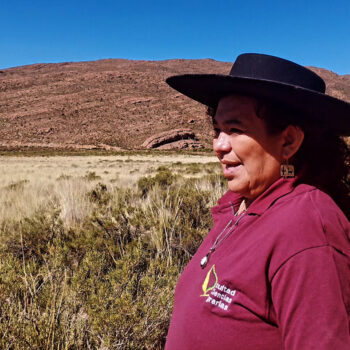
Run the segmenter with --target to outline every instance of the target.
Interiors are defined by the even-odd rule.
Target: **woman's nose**
[[[230,136],[223,132],[220,132],[220,133],[216,139],[214,139],[213,144],[213,148],[214,152],[219,153],[224,152],[228,152],[231,150],[231,146],[229,138],[229,137]]]

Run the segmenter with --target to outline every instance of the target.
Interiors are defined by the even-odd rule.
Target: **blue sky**
[[[339,74],[350,74],[350,0],[297,0],[283,1],[243,0],[161,1],[75,0],[48,1],[34,0],[29,1],[9,0],[1,0],[0,5],[0,68],[36,63],[97,60],[104,58],[118,58],[156,60],[176,58],[211,58],[223,61],[233,61],[237,55],[243,52],[257,52],[275,55],[292,60],[304,65],[311,65],[330,69]]]

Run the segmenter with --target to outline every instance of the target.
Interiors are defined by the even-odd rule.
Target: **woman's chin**
[[[238,182],[237,179],[234,179],[230,178],[232,179],[227,179],[228,186],[229,190],[235,193],[239,194],[243,196],[246,192],[247,191],[247,187],[243,185],[244,184]]]

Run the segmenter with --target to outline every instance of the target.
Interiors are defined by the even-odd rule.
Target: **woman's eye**
[[[243,130],[235,128],[231,128],[225,131],[225,130],[222,131],[228,134],[239,134],[243,133]],[[213,131],[213,137],[217,138],[218,137],[219,137],[221,130],[217,128],[214,128]]]
[[[231,133],[237,133],[235,134],[239,133],[242,133],[243,131],[239,129],[235,128],[232,128],[228,131]]]

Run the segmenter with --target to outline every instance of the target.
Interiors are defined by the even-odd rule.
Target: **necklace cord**
[[[226,233],[225,232],[226,230],[232,222],[232,218],[225,227],[220,233],[206,255],[201,259],[201,263],[200,264],[202,269],[204,269],[208,262],[210,257],[211,253],[213,253],[220,244],[233,232],[235,228],[243,217],[244,217],[247,211],[247,208],[238,218],[234,224]],[[221,239],[221,236],[225,233],[225,234]]]
[[[212,250],[214,247],[214,251],[218,245],[226,238],[231,234],[240,221],[244,216],[246,212],[246,209],[242,214],[237,220],[234,224],[228,231],[220,241],[219,240],[222,235],[230,224],[231,224],[232,220],[231,219],[227,225],[226,225],[224,229],[219,235],[212,246],[210,250]]]

